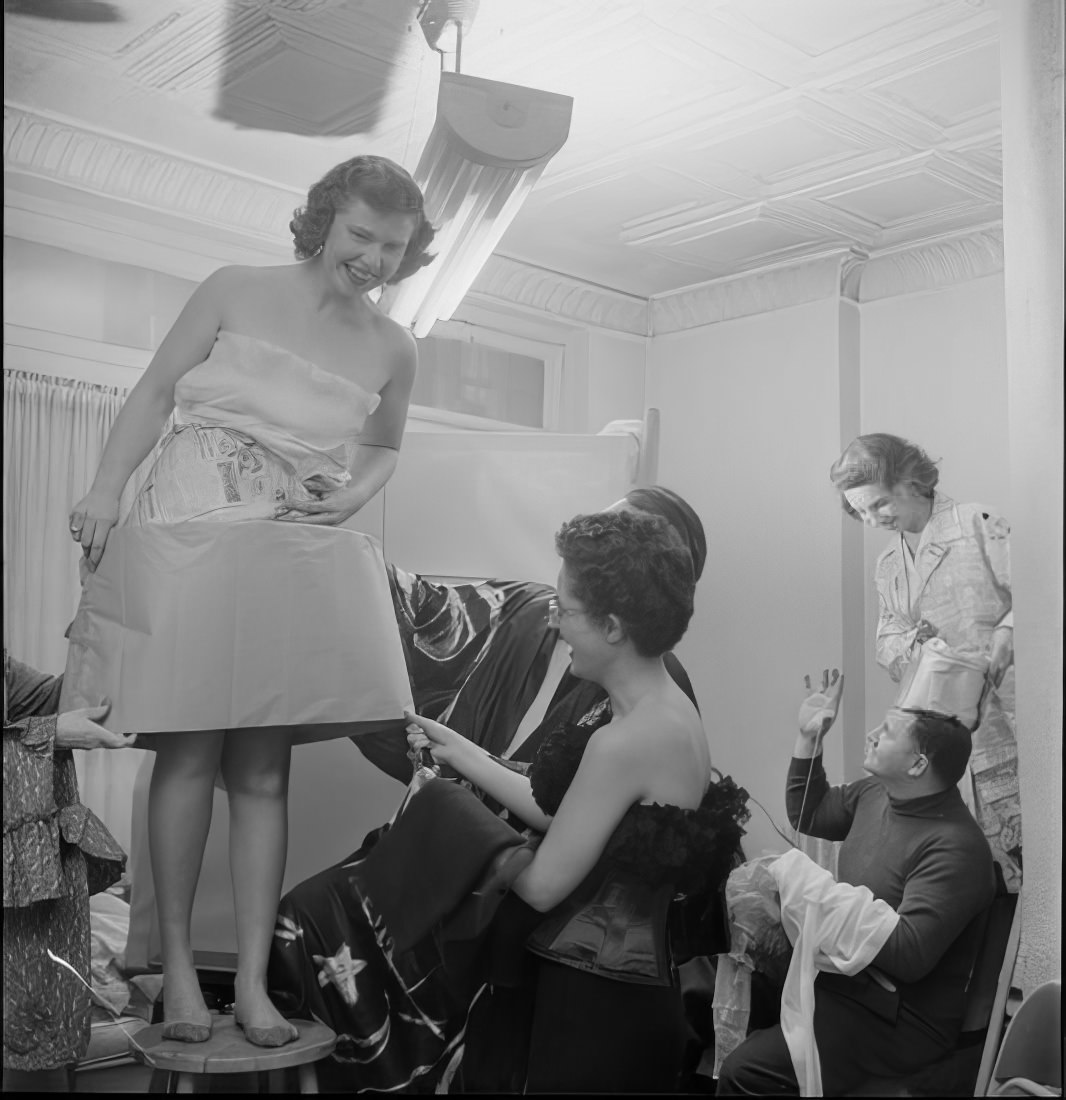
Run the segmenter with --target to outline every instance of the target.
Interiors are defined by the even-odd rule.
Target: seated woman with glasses
[[[410,746],[447,765],[544,838],[494,918],[492,952],[528,947],[537,977],[524,1088],[529,1091],[660,1091],[676,1087],[685,1035],[681,996],[667,938],[667,911],[677,891],[725,879],[747,820],[746,794],[727,779],[714,783],[707,738],[695,706],[666,670],[663,657],[681,638],[691,618],[695,583],[692,556],[670,524],[660,517],[624,511],[577,517],[562,527],[555,542],[563,562],[555,600],[548,610],[572,656],[572,674],[600,686],[604,697],[576,722],[561,721],[544,738],[528,775],[506,765],[480,746],[441,723],[415,717]],[[345,996],[313,1005],[349,1046],[352,1088],[405,1087],[416,1077],[383,1081],[378,1066],[397,1061],[397,1046],[410,1046],[409,1064],[425,1082],[446,1062],[454,1073],[471,1001],[446,1005],[437,994],[447,976],[429,971],[413,996],[433,1026],[411,1027],[411,1010],[384,1018],[360,1017],[360,1007],[382,1003],[377,991],[360,986],[365,974],[377,973],[390,982],[398,968],[392,957],[388,973],[371,961],[375,939],[354,943],[355,922],[349,923],[344,945],[326,941],[305,914],[322,911],[314,896],[324,883],[322,875],[283,898],[280,914],[287,944],[276,949],[272,976],[287,977],[308,998],[316,979],[292,969],[299,958],[322,965],[316,984],[325,988],[342,962],[351,988]],[[482,1005],[493,995],[481,988]]]
[[[556,595],[551,585],[530,581],[488,580],[478,584],[446,585],[389,564],[387,568],[396,617],[408,666],[416,712],[443,722],[495,755],[517,762],[531,763],[546,732],[561,720],[576,721],[607,696],[600,686],[572,674],[568,650],[549,618],[548,602]],[[698,515],[686,500],[669,488],[657,485],[635,488],[607,509],[662,516],[677,533],[691,554],[695,581],[700,580],[707,555],[706,535]],[[408,747],[402,736],[391,732],[369,733],[353,739],[362,753],[379,768],[405,785],[412,778]],[[687,673],[673,653],[664,656],[668,672],[695,705],[697,701]]]

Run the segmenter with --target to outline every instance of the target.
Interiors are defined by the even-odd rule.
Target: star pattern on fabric
[[[358,1001],[356,977],[369,964],[364,960],[353,958],[347,943],[343,943],[334,955],[329,957],[318,955],[312,955],[313,962],[322,967],[317,976],[320,988],[333,984],[346,1004],[353,1007]]]
[[[286,943],[294,943],[305,935],[302,927],[290,918],[280,913],[277,918],[274,933],[275,937]]]

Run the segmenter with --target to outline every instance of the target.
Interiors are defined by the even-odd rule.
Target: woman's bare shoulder
[[[417,365],[417,346],[414,336],[408,329],[379,311],[376,311],[373,324],[386,357],[392,365],[391,377],[409,377],[412,381]]]
[[[218,269],[203,286],[207,287],[209,282],[213,284],[213,295],[221,307],[224,323],[241,331],[262,332],[277,340],[278,333],[273,331],[280,325],[285,326],[285,318],[293,318],[298,302],[302,301],[301,277],[299,273],[300,264],[283,264],[271,266],[230,265]]]
[[[411,331],[406,327],[387,315],[379,309],[375,307],[374,316],[374,322],[383,338],[388,341],[389,346],[401,351],[417,347],[415,339]]]
[[[676,696],[672,694],[647,700],[632,711],[619,727],[620,743],[632,754],[632,759],[646,763],[653,773],[665,777],[670,788],[676,779],[689,780],[696,771],[709,777],[711,765],[708,739],[700,716],[686,696],[679,692]]]
[[[698,732],[702,735],[702,724],[694,708],[682,706],[676,699],[655,697],[640,701],[625,717],[616,717],[607,725],[598,730],[590,740],[590,745],[598,743],[603,751],[653,757],[662,751],[665,742],[676,740],[681,744]]]

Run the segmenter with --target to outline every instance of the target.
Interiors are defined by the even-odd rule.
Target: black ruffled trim
[[[597,704],[594,720],[586,722],[593,712],[576,723],[563,722],[550,733],[541,744],[529,773],[533,797],[543,812],[551,817],[556,813],[575,775],[589,740],[594,732],[611,718],[609,703]]]
[[[747,791],[737,786],[729,776],[711,784],[696,810],[657,804],[636,804],[628,810],[606,846],[604,858],[618,867],[636,873],[651,886],[674,882],[678,890],[693,894],[723,881],[729,873],[750,815]],[[577,770],[591,735],[611,718],[610,705],[605,700],[576,723],[563,723],[549,734],[541,746],[530,773],[532,793],[541,810],[554,816]]]
[[[693,810],[655,804],[640,804],[630,808],[609,842],[605,854],[616,865],[639,873],[642,879],[652,885],[674,883],[678,891],[697,893],[724,880],[730,871],[750,814],[747,807],[748,793],[728,776],[709,786],[699,807]]]

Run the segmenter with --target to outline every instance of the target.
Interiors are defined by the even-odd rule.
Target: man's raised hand
[[[805,687],[810,694],[800,705],[798,719],[800,734],[805,738],[816,740],[828,732],[835,721],[838,713],[844,680],[838,669],[833,668],[830,676],[830,669],[823,670],[821,688],[812,692],[810,675],[804,677]]]

